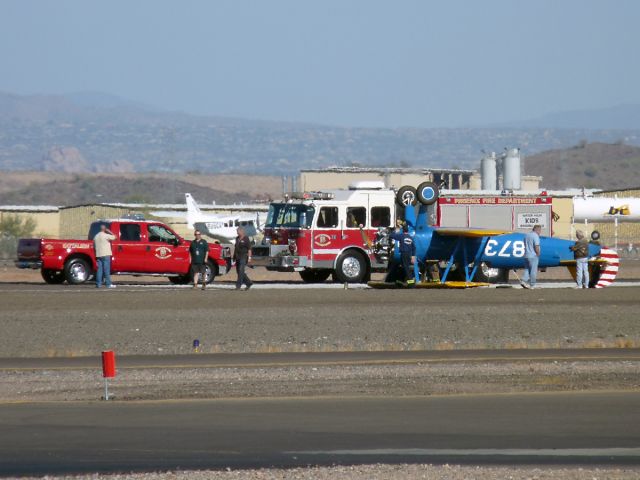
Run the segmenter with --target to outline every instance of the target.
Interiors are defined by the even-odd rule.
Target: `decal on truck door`
[[[160,246],[155,249],[155,257],[159,259],[164,260],[169,258],[173,255],[171,249],[165,246]]]
[[[314,243],[316,246],[323,247],[330,245],[331,241],[331,236],[327,234],[322,233],[317,235],[314,238]]]

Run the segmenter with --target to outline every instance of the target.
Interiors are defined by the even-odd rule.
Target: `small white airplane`
[[[245,214],[237,215],[205,214],[201,211],[198,205],[190,193],[186,193],[187,215],[186,217],[189,228],[197,229],[207,236],[222,243],[232,243],[237,236],[237,228],[240,226],[244,227],[246,234],[250,237],[255,236],[258,232],[260,227],[258,214],[255,216]]]

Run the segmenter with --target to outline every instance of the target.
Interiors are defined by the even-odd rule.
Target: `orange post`
[[[113,351],[102,351],[102,357],[103,377],[107,378],[111,378],[115,377],[116,373],[115,366],[115,355]]]
[[[105,380],[105,393],[104,400],[109,400],[108,383],[108,378],[112,378],[116,376],[115,359],[115,355],[113,351],[102,351],[102,360],[103,376]]]

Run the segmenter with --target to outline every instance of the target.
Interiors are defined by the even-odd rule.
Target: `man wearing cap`
[[[199,230],[195,230],[195,238],[191,243],[189,247],[189,252],[191,267],[191,271],[193,279],[193,288],[196,289],[198,285],[198,280],[201,279],[202,283],[202,290],[205,290],[206,286],[206,266],[208,258],[209,250],[208,242],[202,238],[201,232]]]

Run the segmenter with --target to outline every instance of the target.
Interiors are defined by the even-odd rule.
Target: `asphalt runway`
[[[629,361],[640,362],[640,349],[590,348],[592,349],[547,349],[430,351],[316,352],[256,353],[224,354],[146,355],[116,356],[117,370],[134,369],[198,369],[221,368],[267,368],[272,367],[386,365],[473,362],[548,362],[558,361],[569,362],[585,361],[594,362]],[[100,369],[102,359],[97,357],[19,358],[0,358],[0,371],[7,370],[11,371]]]
[[[0,405],[0,475],[34,475],[68,473],[146,471],[168,469],[202,469],[371,463],[399,463],[596,464],[640,464],[640,393],[605,392],[601,393],[576,393],[438,396],[430,397],[316,398],[294,399],[289,398],[166,402],[25,403]]]

